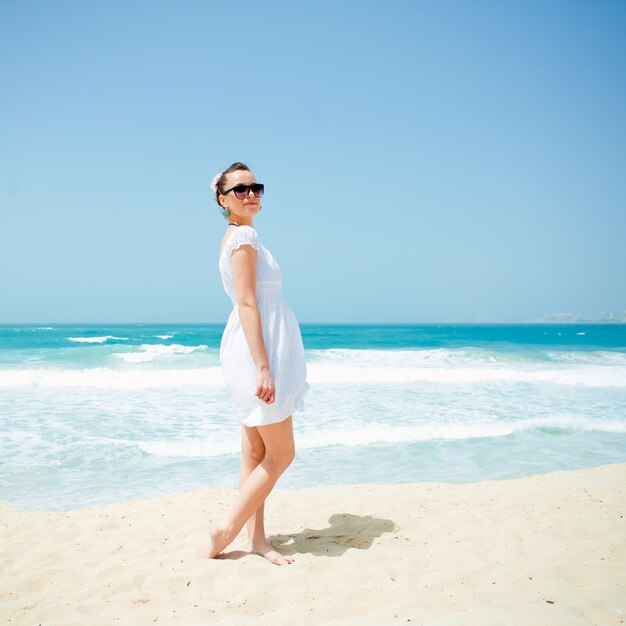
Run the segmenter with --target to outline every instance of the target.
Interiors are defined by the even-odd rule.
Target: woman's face
[[[231,216],[241,216],[252,217],[256,215],[260,208],[260,198],[257,198],[250,190],[248,196],[240,200],[236,196],[234,192],[231,191],[225,195],[220,194],[219,198],[221,205],[228,208],[231,212]],[[226,191],[239,184],[250,185],[256,183],[256,179],[252,172],[244,170],[237,170],[226,175],[226,183],[222,186]]]

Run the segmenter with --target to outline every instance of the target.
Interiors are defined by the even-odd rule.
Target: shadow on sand
[[[340,556],[350,549],[357,549],[362,550],[370,548],[374,540],[384,533],[393,532],[397,527],[395,523],[388,519],[377,518],[370,516],[360,516],[347,513],[332,515],[329,519],[329,527],[322,529],[305,529],[301,532],[294,534],[274,535],[268,540],[284,555],[302,554],[307,553],[317,556]]]
[[[374,540],[384,533],[393,532],[397,529],[396,523],[388,519],[377,518],[370,516],[360,516],[347,513],[332,515],[329,519],[329,527],[321,529],[313,529],[307,528],[298,533],[284,534],[278,534],[268,537],[268,541],[284,556],[307,553],[316,556],[340,556],[350,549],[364,550],[370,548]],[[233,559],[239,559],[250,553],[239,550],[221,553],[218,558]]]

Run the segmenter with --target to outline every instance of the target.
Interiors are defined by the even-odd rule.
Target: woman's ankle
[[[222,535],[222,536],[227,538],[230,543],[235,540],[241,529],[237,529],[233,524],[229,522],[222,525],[217,528]]]
[[[249,539],[250,543],[252,546],[259,545],[263,545],[267,543],[267,539],[264,533],[263,535],[257,533],[256,535]]]

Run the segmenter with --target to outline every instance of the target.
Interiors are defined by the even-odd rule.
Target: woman
[[[250,541],[250,552],[258,554],[278,565],[290,564],[294,560],[281,555],[266,541],[264,525],[264,501],[280,476],[291,463],[295,454],[292,414],[303,406],[303,397],[310,386],[306,381],[306,365],[302,340],[297,320],[292,310],[281,295],[281,271],[273,256],[261,243],[252,222],[261,209],[260,202],[264,189],[245,164],[237,162],[214,178],[211,186],[228,225],[222,244],[219,265],[223,285],[234,306],[225,328],[220,348],[220,360],[225,382],[242,426],[241,434],[242,454],[239,497],[227,520],[210,531],[210,543],[203,552],[204,557],[214,558],[236,538],[245,523]]]

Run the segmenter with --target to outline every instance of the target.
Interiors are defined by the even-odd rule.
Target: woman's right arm
[[[256,296],[256,276],[258,256],[258,251],[250,245],[245,244],[232,251],[232,264],[240,322],[253,359],[257,369],[257,387],[255,395],[268,404],[275,401],[275,389],[263,336],[261,318]]]

